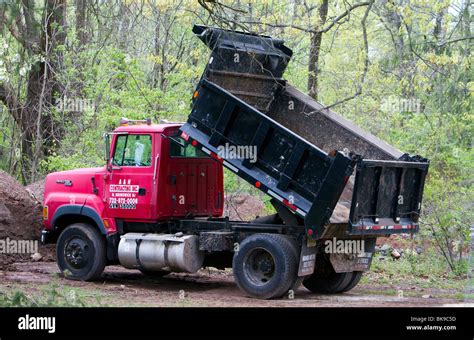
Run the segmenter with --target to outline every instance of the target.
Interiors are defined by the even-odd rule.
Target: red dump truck
[[[282,77],[292,53],[283,41],[269,37],[196,25],[192,31],[212,50],[208,65],[192,96],[192,109],[185,124],[152,124],[150,120],[136,121],[122,119],[119,128],[105,135],[106,161],[103,167],[58,172],[47,175],[43,203],[44,228],[42,235],[42,243],[57,243],[57,265],[68,279],[91,280],[99,278],[106,265],[115,264],[142,271],[145,275],[164,276],[172,272],[195,272],[203,267],[232,268],[236,283],[247,295],[265,299],[279,297],[302,284],[313,293],[341,293],[353,288],[370,266],[377,237],[398,233],[414,233],[418,231],[423,187],[429,164],[425,158],[404,154],[331,111],[288,84]],[[223,216],[224,194],[224,167],[268,195],[276,213],[250,221],[233,221]],[[334,242],[362,247],[336,247]]]

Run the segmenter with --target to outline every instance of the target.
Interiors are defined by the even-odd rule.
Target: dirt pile
[[[262,201],[256,197],[249,194],[235,194],[226,196],[225,201],[224,212],[224,216],[229,216],[230,220],[239,221],[239,220],[246,221],[254,219],[258,216],[262,216],[266,215],[264,211],[264,205]]]
[[[40,204],[42,203],[43,193],[44,191],[45,179],[43,179],[26,186],[25,188],[26,190],[34,200]]]
[[[257,197],[249,194],[234,194],[226,196],[224,210],[224,216],[229,216],[230,220],[240,221],[247,221],[255,219],[258,216],[264,216],[272,213],[265,212],[265,209],[263,201]],[[352,187],[349,183],[336,206],[330,219],[330,223],[347,223],[349,219],[350,207],[350,201],[352,197]]]
[[[4,269],[13,263],[26,260],[31,261],[32,252],[38,251],[42,255],[42,259],[47,259],[51,257],[51,253],[50,248],[40,247],[39,242],[41,227],[41,205],[31,196],[29,192],[12,177],[6,173],[0,170],[0,269]],[[38,254],[34,258],[39,259]]]
[[[346,223],[349,221],[349,217],[352,197],[354,182],[354,176],[351,176],[344,189],[330,219],[330,223]]]

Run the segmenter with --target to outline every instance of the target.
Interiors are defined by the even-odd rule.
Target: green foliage
[[[32,294],[26,293],[21,290],[17,290],[10,292],[0,292],[0,306],[3,307],[86,307],[88,304],[83,294],[77,290],[66,287],[60,287],[56,282],[43,288],[40,294]],[[98,299],[96,302],[100,305],[102,304]]]
[[[416,255],[405,252],[403,256],[397,260],[390,257],[382,257],[378,254],[374,256],[370,271],[365,274],[364,282],[375,281],[380,284],[407,285],[415,285],[419,288],[455,289],[459,291],[464,290],[466,283],[466,270],[460,276],[458,273],[451,271],[446,262],[434,249],[428,249],[423,254]],[[466,266],[466,260],[462,264]]]

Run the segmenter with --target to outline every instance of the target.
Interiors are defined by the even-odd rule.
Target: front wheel
[[[235,281],[239,288],[249,295],[258,298],[265,299],[269,299],[283,296],[294,284],[297,276],[298,262],[297,251],[293,241],[286,237],[274,234],[256,234],[244,239],[240,246],[238,252],[234,253],[233,264],[233,272]]]
[[[106,241],[97,228],[85,223],[76,223],[67,227],[61,234],[58,240],[56,250],[58,267],[67,279],[87,281],[97,279],[102,273],[106,264]]]

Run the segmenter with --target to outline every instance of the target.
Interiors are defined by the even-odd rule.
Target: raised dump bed
[[[292,50],[285,46],[282,40],[264,36],[224,30],[216,28],[194,25],[193,32],[212,50],[210,58],[202,77],[218,85],[308,141],[326,152],[346,149],[370,159],[396,160],[403,156],[402,152],[332,111],[324,108],[324,106],[286,82],[282,77],[292,55]]]
[[[301,218],[312,238],[328,237],[330,218],[340,198],[337,213],[340,217],[332,222],[349,234],[385,234],[417,231],[424,182],[429,162],[418,157],[413,158],[406,155],[340,116],[323,108],[321,104],[287,84],[282,77],[292,53],[279,39],[200,26],[195,26],[194,31],[212,51],[209,62],[195,93],[192,111],[182,129],[185,138],[223,164],[238,175],[283,204]],[[219,149],[225,146],[244,147],[257,151],[255,164],[250,158],[218,157]],[[338,211],[345,207],[347,211]],[[355,176],[351,177],[356,168]]]

